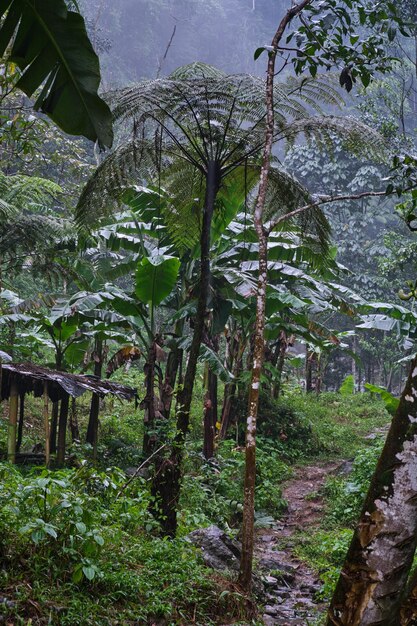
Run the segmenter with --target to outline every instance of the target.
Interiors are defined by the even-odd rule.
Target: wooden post
[[[66,439],[67,423],[69,407],[69,395],[65,394],[61,401],[59,420],[58,436],[57,455],[57,464],[60,468],[64,465],[65,459]]]
[[[44,383],[44,395],[43,393],[44,401],[44,408],[43,412],[44,418],[44,423],[45,445],[45,463],[48,468],[50,460],[50,438],[49,425],[48,402],[48,384],[46,380]]]
[[[18,404],[18,387],[16,381],[12,379],[10,391],[9,412],[8,444],[8,461],[14,464],[16,459],[16,434],[17,426]]]

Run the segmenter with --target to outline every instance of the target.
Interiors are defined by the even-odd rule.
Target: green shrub
[[[327,500],[327,511],[325,521],[335,526],[345,526],[354,527],[359,517],[362,506],[374,471],[383,446],[383,442],[379,440],[374,442],[373,446],[360,450],[357,454],[354,461],[352,471],[348,477],[330,477],[326,483],[324,492]]]

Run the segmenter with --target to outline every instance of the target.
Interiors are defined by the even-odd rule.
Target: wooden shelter
[[[45,442],[45,463],[49,465],[50,455],[50,435],[49,400],[56,405],[60,402],[60,407],[58,423],[57,464],[62,466],[65,456],[66,434],[70,397],[76,398],[90,391],[95,399],[110,395],[120,399],[129,401],[138,399],[137,390],[120,384],[100,379],[96,376],[72,374],[66,372],[56,371],[29,363],[22,364],[8,363],[0,365],[0,401],[9,399],[8,459],[11,463],[16,463],[16,445],[17,439],[21,440],[24,414],[24,401],[26,393],[32,393],[36,397],[44,397],[43,407]],[[19,405],[20,406],[19,425],[18,421]]]

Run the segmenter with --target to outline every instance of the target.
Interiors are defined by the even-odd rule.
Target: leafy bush
[[[1,594],[12,600],[0,604],[0,614],[17,625],[26,625],[36,606],[36,624],[106,626],[111,623],[150,623],[164,617],[169,624],[191,623],[195,616],[197,624],[213,624],[218,604],[219,592],[215,582],[202,564],[194,548],[183,540],[165,541],[155,536],[156,523],[148,511],[151,500],[147,484],[139,478],[124,490],[125,475],[119,470],[98,471],[84,464],[80,468],[52,472],[44,469],[32,469],[26,475],[8,463],[0,466],[0,554],[3,567],[0,574]]]
[[[241,521],[244,468],[245,460],[243,448],[235,446],[234,442],[227,440],[221,442],[215,461],[206,462],[200,454],[201,442],[195,442],[194,446],[189,446],[188,466],[184,479],[181,500],[181,512],[180,516],[183,533],[214,523],[226,529],[239,526]],[[279,517],[285,507],[281,487],[282,482],[291,476],[291,470],[281,459],[280,449],[264,437],[259,437],[257,451],[257,472],[255,496],[255,507],[257,511]]]
[[[358,452],[353,464],[353,468],[351,473],[347,478],[333,477],[329,478],[325,487],[325,493],[328,504],[328,509],[325,521],[335,526],[346,526],[353,527],[357,521],[375,468],[382,449],[383,441],[376,441],[373,446],[363,449]]]
[[[299,536],[295,552],[298,557],[303,559],[319,573],[320,577],[323,582],[323,586],[319,594],[319,599],[330,599],[332,595],[340,573],[340,569],[343,564],[346,553],[352,537],[352,530],[341,528],[335,533],[330,533],[324,530],[320,530],[314,533],[304,534]]]
[[[288,461],[294,461],[303,456],[317,452],[320,446],[319,442],[314,434],[311,421],[306,416],[307,412],[299,410],[296,404],[286,399],[276,400],[269,394],[262,391],[260,395],[259,412],[257,424],[257,431],[260,436],[273,442],[276,450],[280,452],[281,456]],[[244,443],[247,405],[247,397],[236,398],[235,409],[240,425],[239,437],[240,443]]]

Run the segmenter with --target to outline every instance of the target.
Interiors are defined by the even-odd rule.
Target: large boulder
[[[206,565],[214,570],[222,572],[229,571],[238,571],[239,567],[241,551],[240,544],[236,541],[232,540],[226,533],[216,526],[213,525],[206,528],[198,529],[190,533],[187,537],[189,541],[201,549],[203,559]]]

